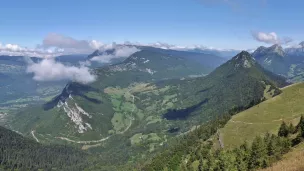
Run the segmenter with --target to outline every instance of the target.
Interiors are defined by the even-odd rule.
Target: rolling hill
[[[284,79],[265,70],[252,58],[248,52],[242,52],[222,65],[205,77],[161,80],[153,83],[144,81],[158,79],[166,74],[169,64],[161,61],[172,60],[162,56],[158,58],[152,57],[148,63],[144,63],[147,59],[138,58],[137,54],[132,55],[123,63],[95,70],[98,77],[97,81],[88,85],[73,83],[67,85],[61,94],[43,106],[32,107],[23,110],[15,116],[11,124],[12,128],[43,143],[69,143],[94,152],[102,152],[104,162],[119,162],[120,165],[129,160],[131,155],[134,159],[143,158],[147,155],[155,152],[169,140],[177,135],[181,135],[194,127],[205,123],[231,111],[243,110],[268,98],[278,95],[281,91],[277,88],[287,84]],[[167,66],[164,70],[157,69],[164,74],[154,75],[142,69],[148,67],[154,69],[153,67]],[[155,66],[153,59],[159,60],[160,65]],[[138,53],[148,53],[142,51]],[[143,63],[146,65],[138,65]]]

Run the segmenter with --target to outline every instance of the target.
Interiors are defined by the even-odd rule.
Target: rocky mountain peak
[[[240,67],[240,66],[244,68],[249,68],[253,66],[254,64],[255,66],[255,62],[254,57],[253,59],[249,52],[245,51],[243,51],[241,52],[232,59],[234,61],[235,65],[235,67]]]

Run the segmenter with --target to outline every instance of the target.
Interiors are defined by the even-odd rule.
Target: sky
[[[0,50],[7,52],[13,51],[22,53],[27,52],[45,55],[45,53],[88,53],[93,50],[115,42],[123,42],[127,41],[139,44],[153,44],[160,42],[174,46],[189,47],[194,45],[206,48],[229,49],[253,49],[261,45],[268,46],[275,44],[281,44],[285,46],[294,46],[304,39],[303,29],[304,25],[303,19],[304,15],[303,9],[304,1],[300,0],[287,1],[283,0],[110,0],[26,0],[1,1],[0,10]]]

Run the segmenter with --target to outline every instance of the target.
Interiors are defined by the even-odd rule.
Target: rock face
[[[286,54],[283,48],[279,45],[276,44],[272,46],[267,48],[262,46],[252,53],[252,55],[257,61],[260,64],[265,68],[268,70],[277,74],[284,75],[288,72],[289,68],[288,64],[289,64],[287,55]]]
[[[254,66],[256,62],[251,56],[248,52],[244,51],[242,51],[242,52],[238,54],[238,55],[233,58],[233,59],[235,62],[235,68],[241,67],[245,68],[249,68],[253,66],[253,64]]]
[[[304,73],[303,75],[304,67],[304,42],[302,42],[297,45],[293,47],[285,48],[286,49],[283,48],[279,45],[274,45],[270,47],[266,47],[262,46],[256,49],[252,54],[252,55],[257,61],[260,64],[266,69],[276,74],[278,74],[288,78],[289,81],[294,82],[303,81],[304,79]]]
[[[77,103],[72,100],[74,100],[71,95],[69,98],[70,100],[69,99],[70,106],[67,101],[64,102],[60,100],[57,105],[58,108],[63,108],[64,110],[64,111],[70,119],[75,125],[75,129],[76,127],[78,129],[78,133],[83,133],[89,129],[93,130],[92,129],[92,126],[88,123],[83,121],[83,117],[86,117],[90,119],[92,118],[92,116],[81,108]]]

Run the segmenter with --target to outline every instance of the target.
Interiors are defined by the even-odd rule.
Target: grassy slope
[[[238,146],[246,140],[250,141],[257,135],[263,134],[267,132],[274,133],[276,134],[281,123],[284,121],[289,123],[292,122],[296,124],[301,114],[304,114],[304,108],[303,104],[304,96],[304,83],[299,83],[282,89],[283,93],[258,105],[255,106],[232,117],[232,118],[223,129],[220,130],[222,139],[225,147],[231,147]]]
[[[261,170],[263,171],[300,171],[304,170],[304,162],[303,164],[304,158],[304,143],[301,143],[290,152],[285,155],[282,160],[276,163],[271,167]]]

